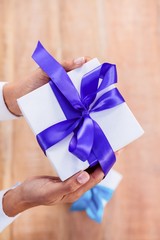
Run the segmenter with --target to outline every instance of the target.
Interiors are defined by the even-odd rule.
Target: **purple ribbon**
[[[124,102],[124,100],[117,88],[114,88],[104,94],[92,104],[96,97],[97,93],[117,82],[116,65],[105,63],[96,68],[83,76],[81,83],[80,96],[79,94],[63,67],[47,52],[40,42],[38,42],[37,46],[32,56],[35,61],[47,74],[50,78],[49,84],[59,103],[66,117],[66,120],[53,125],[44,130],[37,135],[37,140],[44,152],[49,148],[57,143],[73,132],[73,136],[70,141],[69,146],[69,151],[81,160],[84,161],[88,160],[91,167],[99,163],[105,175],[106,175],[116,161],[115,155],[107,139],[99,125],[90,116],[90,112],[96,112],[112,108]]]

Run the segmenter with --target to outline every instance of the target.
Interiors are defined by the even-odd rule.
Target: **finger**
[[[85,62],[87,62],[91,60],[92,58],[88,56],[85,56]]]
[[[89,181],[90,177],[90,176],[87,172],[83,171],[81,172],[80,172],[71,177],[65,181],[60,183],[59,184],[59,191],[60,191],[62,195],[66,195],[76,191],[79,188],[83,185],[87,183]]]
[[[63,191],[63,192],[65,195],[75,191],[83,185],[87,183],[89,181],[90,177],[90,176],[86,171],[82,171],[82,172],[76,174],[67,180],[61,183],[61,187]]]
[[[97,169],[96,167],[96,171],[95,169],[90,175],[90,178],[88,182],[82,186],[80,187],[75,191],[68,195],[69,196],[64,197],[63,201],[68,202],[73,202],[80,198],[85,192],[92,188],[96,185],[104,178],[104,174],[99,166]]]
[[[76,68],[80,67],[85,63],[91,59],[88,57],[80,57],[72,60],[64,61],[61,63],[63,67],[64,67],[66,71],[70,71]]]
[[[124,148],[121,149],[115,152],[116,157],[119,157],[124,150]]]
[[[101,182],[104,177],[104,174],[101,168],[99,167],[97,168],[92,172],[90,174],[90,180],[83,186],[79,189],[80,193],[82,191],[83,193],[87,191],[91,188],[98,184],[100,182]]]

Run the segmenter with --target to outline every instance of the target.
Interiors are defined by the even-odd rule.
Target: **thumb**
[[[63,185],[63,189],[67,195],[67,193],[70,193],[75,191],[83,185],[87,183],[89,181],[90,177],[90,175],[85,171],[81,171],[83,172],[80,172],[71,177],[62,183]]]
[[[63,60],[62,65],[66,71],[69,71],[79,67],[83,65],[87,60],[85,57],[80,57],[72,60],[64,61]]]

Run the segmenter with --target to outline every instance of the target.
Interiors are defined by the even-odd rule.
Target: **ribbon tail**
[[[111,199],[113,192],[113,190],[108,188],[101,185],[97,185],[91,189],[92,193],[92,199],[89,205],[89,206],[86,211],[88,216],[92,219],[98,222],[98,223],[102,222],[104,211],[104,206],[102,201],[104,201],[101,199],[106,199],[104,200],[109,201]]]
[[[87,160],[89,156],[93,145],[94,133],[94,128],[92,119],[88,116],[84,118],[80,124],[82,125],[77,127],[79,128],[74,132],[74,134],[69,145],[69,151],[83,161],[85,161]]]
[[[93,120],[94,124],[94,139],[93,146],[92,150],[102,169],[105,175],[107,175],[107,174],[112,167],[116,160],[116,158],[113,150],[106,137],[101,129],[98,124],[94,121]]]
[[[75,109],[79,109],[83,108],[83,105],[80,99],[79,93],[78,92],[73,84],[71,80],[62,66],[50,55],[42,45],[39,41],[37,45],[37,46],[32,56],[32,57],[39,66],[44,70],[54,83],[61,92],[71,104]]]
[[[96,186],[94,190],[94,188],[91,189],[92,193],[93,191],[92,195],[92,199],[89,204],[88,208],[86,210],[87,215],[93,220],[99,223],[102,221],[104,208],[102,202],[102,201],[98,193],[95,194],[94,191],[96,189]]]

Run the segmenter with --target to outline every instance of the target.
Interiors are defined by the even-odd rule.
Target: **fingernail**
[[[87,182],[89,182],[87,181],[91,178],[90,177],[88,173],[84,171],[85,172],[83,172],[77,177],[77,181],[81,184],[85,184]]]
[[[76,59],[74,59],[74,63],[77,65],[83,64],[85,62],[85,58],[84,57],[80,57]]]

